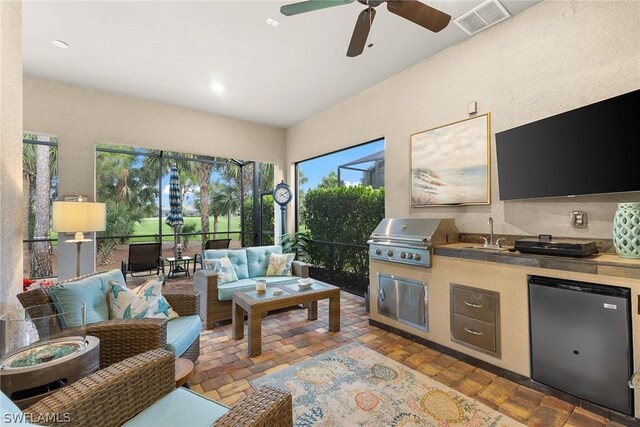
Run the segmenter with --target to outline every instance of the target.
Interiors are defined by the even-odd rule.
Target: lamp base
[[[80,263],[81,247],[82,243],[90,242],[93,240],[91,239],[77,239],[77,237],[84,237],[84,233],[76,233],[75,235],[76,239],[67,240],[64,242],[69,243],[76,243],[77,247],[76,273],[76,277],[80,277]]]

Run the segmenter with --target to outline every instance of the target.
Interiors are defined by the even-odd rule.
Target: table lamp
[[[106,204],[93,202],[83,201],[82,197],[78,197],[78,201],[54,201],[52,205],[52,230],[61,233],[75,233],[74,239],[65,240],[66,243],[76,243],[77,249],[76,278],[80,276],[80,264],[81,244],[87,242],[93,241],[85,238],[84,233],[89,232],[104,231],[106,227]]]

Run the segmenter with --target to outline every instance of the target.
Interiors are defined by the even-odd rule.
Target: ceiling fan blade
[[[347,52],[347,57],[354,57],[359,55],[363,52],[374,17],[376,13],[375,9],[369,7],[361,12],[358,16],[354,30]]]
[[[303,13],[317,10],[332,7],[352,3],[356,0],[307,0],[309,1],[304,1],[281,6],[280,10],[283,15],[290,16]]]
[[[419,25],[433,32],[438,32],[445,28],[451,20],[451,16],[441,11],[416,0],[388,0],[387,7],[390,12],[402,17]]]

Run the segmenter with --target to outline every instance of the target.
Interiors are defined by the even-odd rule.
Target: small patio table
[[[309,289],[299,291],[296,280],[271,285],[261,294],[254,290],[237,292],[232,295],[232,319],[234,335],[234,339],[242,339],[244,334],[244,316],[246,311],[248,318],[248,354],[250,358],[260,355],[262,351],[261,342],[262,317],[270,311],[302,304],[307,304],[308,320],[316,320],[318,316],[317,301],[324,299],[329,299],[329,331],[340,331],[340,288],[315,280]],[[283,290],[281,295],[274,295],[275,289]]]

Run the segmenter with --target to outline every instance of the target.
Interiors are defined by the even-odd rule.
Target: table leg
[[[340,331],[340,295],[329,299],[329,330],[335,332]]]
[[[253,357],[261,355],[261,330],[262,312],[256,312],[253,310],[249,310],[248,315],[248,353],[249,357]]]
[[[244,311],[237,303],[232,303],[232,315],[233,335],[234,339],[238,340],[243,338],[244,334]]]
[[[313,301],[307,304],[308,316],[308,320],[317,320],[318,316],[318,303],[317,301]]]

